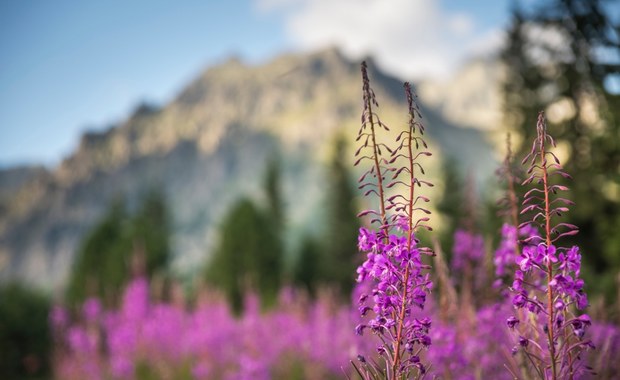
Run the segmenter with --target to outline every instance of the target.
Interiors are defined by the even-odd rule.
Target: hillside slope
[[[125,196],[130,206],[153,187],[162,188],[167,196],[173,215],[175,267],[183,272],[204,263],[215,241],[218,222],[234,200],[245,194],[261,199],[260,184],[266,161],[277,154],[283,163],[283,178],[288,218],[292,231],[298,231],[317,219],[317,205],[323,200],[322,165],[329,157],[335,133],[343,133],[352,137],[357,131],[361,109],[361,83],[358,63],[347,60],[336,50],[330,49],[309,55],[284,55],[262,65],[248,66],[234,59],[209,68],[179,93],[175,100],[161,108],[141,106],[121,124],[102,133],[88,133],[82,136],[78,149],[53,170],[34,173],[9,189],[0,181],[0,279],[20,278],[49,287],[60,287],[65,280],[80,240],[106,209],[114,197]],[[428,133],[438,156],[452,154],[464,168],[474,169],[481,180],[495,168],[492,150],[479,130],[457,127],[443,117],[440,110],[422,105]],[[370,74],[379,100],[384,121],[396,128],[405,124],[407,119],[401,82],[386,74],[372,69]]]

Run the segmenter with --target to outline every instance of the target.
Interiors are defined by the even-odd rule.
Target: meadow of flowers
[[[76,315],[57,305],[49,316],[55,335],[55,375],[62,379],[315,379],[344,378],[383,379],[437,378],[444,379],[612,379],[620,377],[620,327],[596,319],[588,310],[590,306],[581,275],[581,253],[579,247],[565,245],[565,237],[577,234],[578,227],[561,221],[573,202],[561,195],[569,189],[556,180],[569,177],[554,153],[554,139],[547,134],[545,116],[540,113],[530,154],[523,161],[525,176],[520,179],[509,151],[500,172],[507,189],[502,203],[505,217],[498,246],[491,250],[474,228],[456,230],[451,263],[447,263],[437,241],[426,248],[418,237],[423,232],[432,237],[428,222],[431,214],[425,205],[431,202],[422,189],[433,185],[424,178],[423,162],[433,158],[423,137],[424,127],[412,88],[406,83],[403,91],[408,103],[409,127],[391,134],[378,115],[378,104],[364,63],[362,73],[364,110],[358,136],[357,165],[368,165],[359,183],[373,208],[359,214],[370,221],[359,232],[360,267],[350,276],[357,276],[357,286],[348,305],[325,290],[312,299],[304,291],[283,287],[276,306],[262,311],[257,295],[247,293],[242,314],[234,315],[225,301],[212,290],[201,289],[190,303],[181,296],[164,301],[154,296],[153,285],[139,275],[126,288],[119,307],[105,310],[100,300],[89,298]]]

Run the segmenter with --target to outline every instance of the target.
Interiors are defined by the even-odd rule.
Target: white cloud
[[[451,31],[457,34],[467,34],[472,33],[474,29],[474,25],[473,21],[469,15],[460,13],[462,14],[451,15],[448,21],[448,25]]]
[[[484,33],[477,35],[475,39],[471,41],[467,49],[467,53],[473,56],[486,56],[497,52],[503,47],[505,43],[506,35],[504,31],[500,29],[493,29]]]
[[[415,79],[430,77],[444,77],[450,74],[473,52],[485,51],[481,45],[489,39],[489,31],[477,32],[473,18],[465,13],[449,13],[439,7],[439,2],[432,0],[256,0],[257,8],[263,12],[282,12],[288,37],[294,45],[302,49],[316,49],[328,46],[338,46],[348,55],[355,58],[370,54],[384,68],[404,78]]]

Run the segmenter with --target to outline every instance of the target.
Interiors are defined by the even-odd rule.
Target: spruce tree
[[[263,307],[269,307],[275,303],[282,279],[284,250],[283,246],[284,210],[281,197],[280,170],[277,161],[272,160],[268,165],[263,182],[265,199],[267,204],[265,208],[258,208],[250,198],[243,198],[234,204],[223,220],[220,230],[219,242],[206,269],[205,276],[208,282],[224,292],[235,312],[241,312],[244,292],[251,289],[259,294]]]
[[[221,225],[219,243],[209,264],[206,271],[206,280],[224,292],[233,308],[237,312],[241,312],[243,297],[246,290],[254,290],[259,294],[264,306],[269,306],[275,301],[280,282],[282,257],[278,242],[273,225],[269,223],[269,218],[255,206],[251,200],[245,198],[240,200],[233,206]]]
[[[115,301],[128,277],[129,254],[131,253],[130,232],[127,213],[124,202],[117,199],[112,204],[104,217],[93,228],[87,235],[79,249],[71,273],[67,290],[67,300],[70,304],[77,305],[90,296],[99,296],[109,303]]]
[[[321,248],[317,240],[309,235],[306,235],[302,240],[297,258],[295,264],[293,274],[295,285],[306,290],[312,296],[316,295],[316,290],[319,280],[319,263]]]
[[[356,259],[358,253],[357,246],[357,234],[360,226],[354,201],[356,195],[352,182],[345,157],[346,151],[346,141],[342,135],[337,137],[334,148],[334,154],[328,169],[327,182],[326,217],[327,215],[325,237],[321,251],[320,278],[329,285],[337,288],[345,298],[350,294],[355,280],[354,275],[357,264]]]
[[[279,158],[274,156],[268,163],[264,179],[264,188],[267,204],[267,213],[275,228],[283,229],[285,225],[285,214],[283,197],[282,193],[281,176],[281,167]],[[281,231],[280,235],[283,235]]]
[[[0,285],[0,373],[3,379],[9,380],[36,379],[48,378],[50,374],[51,344],[51,333],[49,327],[49,322],[50,301],[37,291],[16,283]]]
[[[166,269],[170,253],[170,228],[169,215],[163,192],[152,191],[146,195],[133,215],[127,211],[124,201],[117,199],[113,201],[108,211],[86,236],[78,250],[69,280],[66,297],[69,304],[78,305],[88,297],[95,296],[103,299],[106,304],[113,305],[117,302],[125,285],[133,274],[132,261],[142,261],[144,274],[149,277]]]
[[[442,181],[443,185],[440,199],[437,204],[437,209],[443,219],[440,237],[440,241],[442,249],[448,257],[449,263],[453,246],[453,237],[456,230],[459,225],[463,220],[465,212],[464,206],[465,202],[464,181],[456,161],[449,156],[443,163],[442,172]]]
[[[133,249],[144,252],[145,269],[148,275],[152,275],[161,270],[167,267],[170,253],[170,226],[169,213],[166,203],[164,194],[160,191],[153,190],[146,195],[139,209],[131,221],[132,227],[131,234]]]

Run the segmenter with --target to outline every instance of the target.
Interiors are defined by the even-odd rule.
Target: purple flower
[[[513,286],[512,287],[514,291],[518,291],[520,292],[524,291],[523,285],[524,275],[523,277],[523,272],[519,270],[515,270],[515,278],[513,282]]]
[[[577,308],[581,310],[584,310],[588,305],[588,301],[586,293],[580,292],[575,295]]]
[[[430,336],[426,335],[424,335],[420,337],[420,342],[424,347],[428,348],[431,344],[431,340]]]
[[[532,269],[536,265],[540,265],[541,261],[540,252],[537,247],[531,246],[527,246],[523,248],[521,256],[517,259],[517,263],[522,271],[526,272]]]
[[[99,317],[101,313],[102,309],[101,303],[100,303],[99,299],[95,298],[88,298],[84,303],[82,308],[82,312],[85,320],[91,322],[95,322]]]
[[[49,321],[52,327],[57,330],[61,330],[67,327],[69,322],[69,315],[66,309],[59,305],[54,305],[51,309],[49,316]]]
[[[495,271],[496,276],[499,277],[503,276],[507,274],[506,267],[513,263],[515,259],[518,247],[517,244],[517,228],[508,224],[503,224],[501,232],[501,239],[499,248],[496,250],[494,259]]]
[[[422,273],[420,255],[420,251],[413,245],[409,250],[407,238],[397,235],[390,235],[381,243],[375,242],[380,233],[373,234],[364,229],[360,229],[359,246],[372,250],[366,254],[366,260],[357,269],[359,282],[366,283],[373,287],[370,291],[372,298],[364,297],[360,299],[359,313],[363,317],[371,313],[372,317],[367,322],[358,324],[355,330],[358,335],[362,334],[366,326],[385,340],[398,334],[398,326],[401,322],[393,317],[399,317],[401,312],[406,318],[402,323],[402,336],[406,337],[401,348],[404,352],[413,353],[415,344],[424,347],[431,346],[431,339],[427,333],[431,325],[431,320],[427,318],[415,319],[410,321],[407,317],[412,315],[414,306],[421,310],[425,307],[428,292],[432,286],[429,275]],[[366,304],[369,300],[373,301],[371,305]]]
[[[572,325],[576,328],[585,328],[591,326],[592,322],[590,318],[587,314],[583,314],[578,317],[574,319],[571,321]]]
[[[579,252],[579,247],[574,246],[565,254],[561,252],[559,256],[560,262],[560,269],[565,272],[574,272],[577,277],[579,277],[580,273],[581,260],[581,256]]]
[[[87,354],[96,351],[97,341],[96,336],[90,334],[84,329],[80,327],[76,326],[70,328],[67,333],[67,338],[68,344],[72,351],[78,353],[82,353]]]
[[[556,247],[552,245],[548,247],[544,244],[540,243],[537,247],[538,258],[542,260],[539,262],[547,266],[551,263],[557,263],[558,259],[556,256]]]
[[[133,377],[134,371],[134,364],[130,358],[120,355],[113,355],[110,360],[110,364],[112,372],[116,378],[128,378]]]
[[[358,241],[358,247],[360,251],[365,252],[372,251],[376,251],[377,246],[378,242],[376,233],[365,228],[361,227],[359,230]]]
[[[527,301],[527,297],[525,294],[521,293],[516,295],[515,295],[512,302],[515,307],[520,308],[524,307]]]
[[[514,329],[516,325],[518,325],[520,320],[513,316],[512,316],[507,319],[506,323],[509,328]]]
[[[585,332],[586,323],[574,317],[570,304],[574,304],[580,309],[587,306],[587,299],[583,290],[583,282],[579,277],[581,258],[578,247],[567,249],[557,243],[562,236],[574,235],[577,231],[577,227],[567,223],[557,223],[555,218],[569,210],[565,205],[573,203],[565,199],[553,197],[556,192],[569,190],[566,186],[552,183],[552,174],[559,174],[565,178],[569,177],[562,171],[561,163],[547,144],[555,145],[554,140],[547,134],[544,114],[540,112],[537,124],[537,135],[530,152],[522,162],[529,162],[528,177],[522,185],[538,184],[525,192],[521,214],[532,217],[523,226],[540,228],[540,234],[532,230],[523,232],[532,235],[522,240],[526,244],[516,261],[520,270],[516,271],[512,289],[515,294],[513,298],[513,305],[518,308],[524,308],[532,314],[522,320],[528,324],[519,329],[523,335],[519,337],[519,346],[526,347],[529,342],[535,343],[536,355],[525,350],[524,354],[536,369],[536,373],[542,377],[557,378],[573,377],[582,365],[579,361],[579,352]],[[569,326],[573,326],[574,334],[569,334],[565,329]],[[565,323],[566,319],[573,322]]]
[[[484,246],[484,241],[482,236],[477,234],[473,234],[467,231],[458,229],[455,233],[454,236],[452,267],[457,270],[463,270],[468,262],[472,264],[480,262],[484,256],[485,249]]]
[[[363,324],[358,324],[355,328],[355,333],[360,336],[363,335],[363,331],[367,326]]]
[[[211,374],[211,370],[209,366],[205,363],[203,362],[198,362],[192,369],[192,374],[195,379],[209,379]]]

